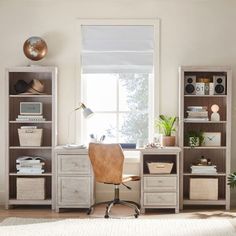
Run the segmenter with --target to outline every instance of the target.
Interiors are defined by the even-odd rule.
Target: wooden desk
[[[176,147],[165,147],[167,148],[156,149],[124,149],[124,152],[129,151],[135,151],[139,153],[139,157],[135,158],[125,158],[125,162],[133,163],[140,162],[140,173],[141,179],[140,183],[141,187],[140,198],[141,209],[143,213],[148,208],[174,208],[177,213],[179,210],[179,156],[180,148]],[[54,162],[55,164],[55,174],[54,178],[55,184],[55,207],[57,212],[61,208],[88,208],[95,202],[94,179],[92,170],[88,156],[88,149],[66,149],[60,146],[55,148]],[[171,174],[157,175],[150,174],[146,168],[145,164],[145,160],[160,161],[160,158],[170,160],[175,162],[174,168],[175,172]]]

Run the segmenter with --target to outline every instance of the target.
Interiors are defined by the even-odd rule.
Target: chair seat
[[[122,178],[122,183],[125,183],[131,181],[139,181],[140,180],[140,176],[128,175],[123,175]]]

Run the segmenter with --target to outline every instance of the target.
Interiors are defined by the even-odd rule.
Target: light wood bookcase
[[[16,205],[50,205],[54,208],[52,199],[54,194],[52,186],[53,182],[53,150],[56,145],[56,126],[56,116],[57,108],[56,110],[57,72],[57,67],[37,66],[27,67],[14,67],[6,69],[6,208]],[[29,178],[45,178],[45,200],[18,200],[16,197],[16,179],[23,176]],[[45,171],[43,174],[18,174],[16,170],[16,159],[20,156],[40,156],[45,158],[45,165],[44,167]],[[36,147],[28,147],[20,146],[17,129],[23,126],[28,126],[32,125],[43,129],[43,133],[42,146]],[[17,116],[20,114],[20,102],[42,102],[43,106],[43,115],[46,120],[44,121],[16,121]],[[14,86],[18,80],[23,80],[29,83],[33,79],[38,79],[43,81],[44,85],[44,94],[36,95],[16,94]]]
[[[180,206],[181,210],[185,205],[219,205],[224,206],[226,210],[230,209],[230,189],[227,183],[227,177],[230,172],[231,148],[231,104],[232,72],[229,67],[202,67],[184,66],[179,68],[179,76],[180,80],[179,93],[179,144],[182,150],[181,167],[181,197]],[[186,94],[185,87],[186,86],[185,81],[188,76],[196,76],[196,78],[203,78],[201,77],[212,78],[216,75],[219,76],[225,76],[226,80],[225,93],[222,94],[206,95]],[[218,178],[218,200],[194,200],[189,198],[190,190],[190,178]],[[190,148],[186,138],[188,131],[196,130],[206,132],[221,132],[221,145],[213,147],[213,146],[206,147],[202,146]],[[192,163],[197,161],[202,156],[211,159],[212,163],[217,166],[217,174],[192,174],[190,168]],[[206,106],[208,111],[209,121],[194,121],[184,120],[187,116],[187,106]],[[220,121],[210,121],[211,111],[211,106],[216,103],[220,108],[219,112],[220,116]]]

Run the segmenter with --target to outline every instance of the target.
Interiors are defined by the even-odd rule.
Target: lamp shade
[[[92,110],[91,109],[86,107],[86,108],[83,109],[83,114],[84,118],[87,118],[94,114]]]

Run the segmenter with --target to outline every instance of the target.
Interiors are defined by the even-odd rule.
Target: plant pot
[[[162,145],[165,146],[175,146],[175,136],[163,136],[162,139]]]
[[[200,141],[199,137],[189,137],[189,146],[192,147],[196,147],[200,146]]]

